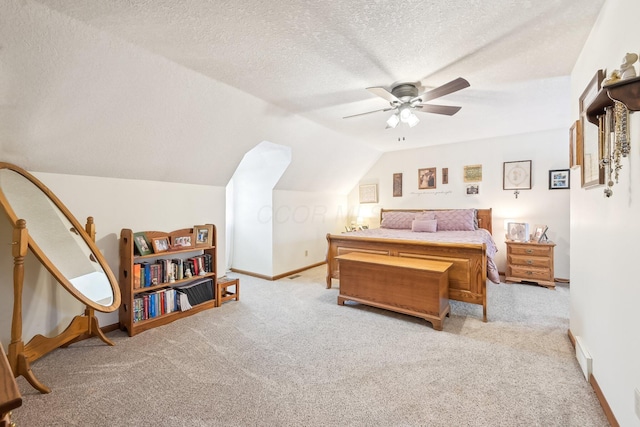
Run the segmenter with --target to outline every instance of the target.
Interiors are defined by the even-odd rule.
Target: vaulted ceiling
[[[605,0],[406,0],[402,1],[228,0],[207,1],[197,0],[36,0],[51,9],[266,101],[293,115],[300,115],[340,133],[365,141],[377,150],[385,151],[564,127],[569,124],[568,75]],[[422,122],[412,129],[404,125],[385,130],[385,122],[390,114],[382,112],[346,119],[341,117],[388,107],[388,103],[364,89],[373,86],[390,87],[400,81],[419,82],[426,89],[443,84],[457,77],[465,77],[472,86],[433,101],[438,104],[463,106],[454,117],[418,113]],[[228,101],[221,97],[218,102],[223,105]],[[247,116],[259,113],[248,109]]]

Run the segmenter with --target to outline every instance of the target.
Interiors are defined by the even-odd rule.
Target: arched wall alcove
[[[270,277],[273,276],[273,189],[291,162],[291,148],[266,141],[262,141],[244,155],[226,188],[227,267]]]

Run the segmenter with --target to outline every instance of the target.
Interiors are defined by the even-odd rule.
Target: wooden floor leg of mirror
[[[89,332],[91,336],[95,336],[102,340],[105,343],[111,346],[115,346],[115,343],[106,337],[102,330],[100,329],[99,324],[97,318],[93,309],[88,306],[85,311],[85,315],[87,316],[90,323],[89,326]]]
[[[8,359],[14,375],[14,377],[22,376],[37,390],[44,394],[48,393],[52,390],[37,380],[31,368],[28,360],[24,353],[24,343],[20,341],[18,342],[12,342],[9,346],[9,350]]]

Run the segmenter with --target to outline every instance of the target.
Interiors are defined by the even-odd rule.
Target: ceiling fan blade
[[[447,95],[465,88],[470,86],[469,82],[463,78],[460,77],[445,84],[428,91],[419,96],[413,99],[420,99],[424,102]]]
[[[397,108],[390,107],[390,108],[381,109],[367,112],[363,113],[356,114],[348,116],[343,117],[344,119],[349,118],[365,115],[378,112],[384,112],[394,110]]]
[[[366,89],[376,95],[386,100],[391,103],[401,103],[403,102],[383,87],[370,87]]]
[[[462,107],[454,106],[433,105],[429,104],[423,104],[415,106],[416,110],[421,112],[428,113],[432,113],[446,115],[451,116],[457,113]]]

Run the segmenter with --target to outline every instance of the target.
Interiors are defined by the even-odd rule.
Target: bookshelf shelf
[[[214,225],[207,224],[211,233],[210,245],[190,247],[140,255],[133,239],[141,233],[135,233],[130,229],[122,229],[120,237],[120,258],[119,281],[122,299],[119,315],[120,328],[132,336],[149,329],[154,328],[217,306],[216,291],[217,272],[216,253],[216,229]],[[170,244],[174,243],[172,236],[195,236],[196,231],[192,227],[167,233],[152,231],[142,232],[149,238],[158,238],[158,236],[169,236]],[[190,277],[187,271],[196,273]]]

